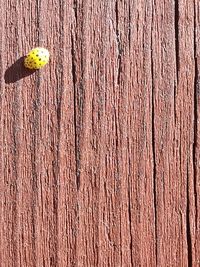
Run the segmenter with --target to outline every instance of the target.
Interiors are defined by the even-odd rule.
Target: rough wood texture
[[[70,267],[76,266],[103,267],[156,266],[161,267],[200,266],[200,165],[199,161],[200,147],[200,66],[200,5],[198,0],[68,0],[43,0],[31,1],[1,0],[0,11],[2,15],[0,22],[0,71],[1,75],[0,106],[0,211],[0,267],[43,267],[47,266]],[[39,45],[50,49],[51,59],[50,64],[42,70],[32,73],[23,69],[22,64],[24,55],[32,48]]]

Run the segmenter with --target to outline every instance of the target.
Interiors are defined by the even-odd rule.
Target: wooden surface
[[[200,130],[199,118],[200,112],[200,5],[198,0],[84,0],[43,0],[31,1],[1,0],[0,11],[0,71],[1,75],[0,104],[0,254],[0,267],[69,267],[73,266],[106,267],[153,266],[163,267],[200,266],[200,142],[199,138]],[[22,68],[23,57],[32,48],[39,45],[48,48],[51,54],[51,61],[43,70],[32,73]]]

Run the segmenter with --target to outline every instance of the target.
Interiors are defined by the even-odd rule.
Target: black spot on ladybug
[[[38,56],[40,55],[36,54],[37,57],[40,57]]]
[[[41,58],[39,58],[39,61],[41,61]]]

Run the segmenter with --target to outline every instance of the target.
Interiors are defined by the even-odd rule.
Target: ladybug
[[[47,49],[40,47],[36,47],[29,52],[24,61],[24,66],[29,69],[39,69],[45,66],[49,61],[49,51]]]

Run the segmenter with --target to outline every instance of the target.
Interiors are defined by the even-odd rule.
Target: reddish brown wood
[[[77,266],[101,267],[156,266],[162,267],[171,266],[200,266],[200,211],[199,118],[200,90],[199,86],[200,42],[200,8],[199,1],[173,0],[114,0],[27,1],[1,0],[0,10],[2,17],[0,24],[0,65],[1,77],[0,106],[0,211],[0,266],[6,267]],[[50,64],[40,71],[30,72],[22,68],[23,56],[32,48],[39,45],[48,48],[51,54]]]

